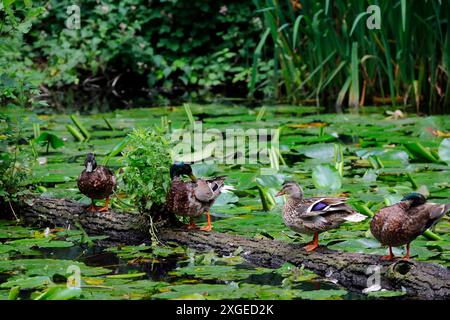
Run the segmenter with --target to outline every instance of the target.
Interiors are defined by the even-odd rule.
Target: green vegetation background
[[[449,1],[336,1],[260,0],[236,2],[218,1],[146,1],[142,0],[104,1],[87,0],[80,3],[80,29],[69,30],[65,24],[74,14],[67,11],[73,1],[21,1],[7,0],[0,3],[0,98],[3,103],[16,99],[29,104],[29,98],[62,110],[69,108],[86,110],[93,100],[101,104],[102,93],[110,93],[125,105],[139,95],[156,104],[167,104],[174,98],[185,100],[213,99],[218,96],[247,97],[253,99],[310,103],[339,111],[346,107],[357,109],[360,105],[381,104],[407,104],[424,113],[448,112],[450,106],[448,73],[450,61],[449,34]],[[369,5],[379,5],[380,29],[369,30],[365,20],[373,18],[374,12],[366,12]],[[81,100],[85,94],[89,99]]]

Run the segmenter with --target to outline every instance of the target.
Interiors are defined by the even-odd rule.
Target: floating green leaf
[[[317,189],[324,190],[337,190],[341,188],[342,184],[341,177],[336,169],[328,165],[320,165],[315,167],[312,174],[312,179],[314,184]]]

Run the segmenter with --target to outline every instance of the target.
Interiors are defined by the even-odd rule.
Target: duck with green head
[[[427,202],[425,197],[419,193],[412,193],[405,196],[399,203],[380,209],[374,216],[370,225],[371,233],[380,243],[389,247],[389,255],[381,257],[382,260],[392,260],[395,258],[392,251],[392,247],[406,245],[406,255],[402,258],[409,259],[410,255],[410,243],[429,228],[431,227],[450,210],[450,203],[444,204],[440,204]]]
[[[93,153],[88,153],[84,164],[85,168],[78,178],[77,183],[80,192],[91,199],[91,204],[88,208],[88,211],[95,211],[104,212],[108,210],[109,197],[113,194],[116,184],[116,180],[112,171],[106,167],[102,166],[98,166]],[[94,201],[96,199],[106,199],[105,206],[101,207],[95,206]]]
[[[224,186],[225,177],[218,177],[211,179],[199,179],[195,177],[192,171],[192,166],[183,162],[173,164],[170,170],[171,180],[171,187],[167,194],[166,203],[167,210],[179,216],[186,216],[190,218],[190,223],[187,228],[196,228],[194,218],[206,213],[207,217],[207,226],[200,228],[201,230],[208,231],[212,229],[210,214],[210,208],[221,192]],[[189,176],[192,181],[186,182],[180,178],[185,175]]]
[[[367,216],[360,214],[350,207],[346,202],[347,198],[325,197],[319,197],[305,198],[302,189],[298,183],[292,181],[284,183],[281,191],[276,194],[276,196],[287,195],[287,200],[282,209],[283,220],[287,227],[298,233],[314,235],[313,241],[307,244],[304,248],[307,252],[314,251],[318,246],[319,238],[319,234],[325,231],[336,228],[346,221],[357,222],[364,220]]]

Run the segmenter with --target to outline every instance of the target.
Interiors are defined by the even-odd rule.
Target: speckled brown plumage
[[[112,171],[107,168],[103,166],[98,166],[94,171],[90,172],[86,172],[86,170],[83,170],[78,179],[77,182],[78,187],[81,193],[92,199],[104,199],[110,196],[113,192],[116,185],[116,180],[114,175]]]
[[[222,177],[209,180],[200,180],[197,182],[185,182],[179,177],[175,177],[172,179],[171,188],[167,194],[166,203],[166,208],[171,212],[179,216],[198,217],[207,212],[219,195],[224,184],[224,178]],[[199,183],[202,181],[210,184],[212,183],[215,189],[211,197],[205,198],[198,194]]]
[[[445,204],[425,203],[414,207],[410,201],[403,201],[393,205],[383,208],[376,213],[371,222],[370,226],[373,236],[384,245],[392,246],[394,247],[408,244],[439,220],[450,208],[450,204],[444,205]]]
[[[289,198],[283,207],[283,218],[285,225],[297,232],[307,234],[321,233],[328,230],[336,228],[340,225],[345,222],[347,217],[358,213],[345,203],[346,199],[344,198],[329,198],[315,197],[303,199]],[[310,211],[313,205],[320,202],[327,205],[328,209],[326,210]]]
[[[282,209],[282,215],[285,225],[296,232],[306,234],[314,234],[313,241],[303,248],[307,251],[314,251],[318,246],[318,235],[325,231],[336,228],[343,223],[347,221],[359,222],[367,218],[360,214],[346,204],[346,198],[336,197],[320,197],[304,198],[303,191],[301,187],[295,182],[286,182],[280,191],[276,196],[287,195],[288,199]]]

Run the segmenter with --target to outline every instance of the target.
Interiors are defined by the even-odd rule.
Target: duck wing
[[[195,196],[199,201],[204,202],[213,202],[220,194],[224,184],[225,177],[218,177],[213,179],[205,180],[201,179],[197,181],[197,185],[194,192]]]
[[[408,217],[402,226],[405,233],[413,234],[417,236],[421,234],[426,230],[431,227],[450,210],[450,204],[425,203],[421,205],[411,208],[406,212]]]
[[[333,212],[351,213],[351,214],[356,212],[346,203],[347,199],[345,198],[340,198],[319,197],[304,199],[304,204],[309,206],[302,214],[303,217],[310,217],[327,214]]]
[[[347,199],[345,198],[334,198],[324,197],[322,198],[319,197],[315,198],[305,199],[309,205],[307,209],[302,213],[301,217],[306,220],[310,220],[316,224],[326,226],[336,226],[346,221],[355,222],[359,222],[364,220],[368,217],[357,212],[346,203]]]

